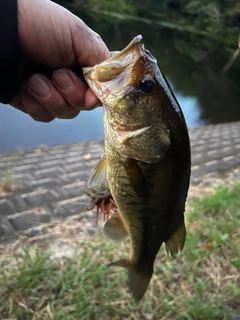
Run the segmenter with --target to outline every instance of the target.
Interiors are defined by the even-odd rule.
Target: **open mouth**
[[[112,52],[112,56],[108,59],[99,64],[94,67],[87,67],[83,68],[83,75],[91,78],[91,80],[100,82],[101,83],[107,82],[119,77],[124,71],[129,69],[129,67],[135,60],[139,58],[141,54],[144,50],[143,40],[141,35],[138,35],[132,40],[128,46],[121,51]]]

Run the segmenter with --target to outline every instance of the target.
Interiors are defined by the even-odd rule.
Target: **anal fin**
[[[103,230],[105,236],[114,241],[125,241],[128,236],[128,234],[124,224],[123,219],[120,212],[118,211],[116,212],[114,212],[104,225]]]
[[[182,250],[184,246],[186,235],[186,229],[184,221],[184,216],[183,216],[180,222],[170,237],[165,243],[166,250],[169,255],[170,252],[171,256],[177,255],[176,254],[181,251],[183,251]]]

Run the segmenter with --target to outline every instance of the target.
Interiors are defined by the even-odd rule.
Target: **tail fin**
[[[129,270],[128,279],[128,283],[130,291],[131,291],[132,295],[136,301],[140,301],[147,289],[152,276],[152,272],[150,273],[142,272],[138,272],[132,268],[130,269]]]
[[[137,271],[135,267],[130,264],[129,260],[125,259],[123,259],[111,263],[107,266],[119,266],[127,269],[128,271],[128,285],[131,293],[134,299],[138,302],[139,302],[145,293],[147,289],[152,276],[152,272],[141,272]]]

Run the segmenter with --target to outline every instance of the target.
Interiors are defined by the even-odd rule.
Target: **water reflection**
[[[227,75],[223,76],[219,73],[230,55],[231,51],[223,49],[222,44],[202,36],[185,33],[176,29],[162,28],[156,25],[140,23],[136,21],[118,20],[114,17],[92,14],[87,15],[77,8],[75,13],[81,17],[89,26],[100,34],[111,50],[121,50],[138,34],[142,34],[146,46],[158,60],[160,66],[171,85],[184,113],[188,127],[192,128],[211,123],[227,122],[240,120],[240,110],[239,106],[240,96],[239,78],[240,68],[240,58],[236,61]],[[8,106],[0,105],[0,153],[20,149],[28,149],[37,147],[41,145],[48,145],[65,144],[90,140],[103,139],[102,118],[102,112],[100,108],[91,112],[83,112],[74,120],[55,120],[50,124],[37,123],[26,115]]]
[[[240,72],[240,58],[235,61],[234,64],[226,75],[221,74],[222,69],[229,57],[233,49],[223,47],[223,43],[206,36],[194,34],[190,32],[182,32],[177,29],[160,27],[154,24],[145,24],[140,22],[128,20],[118,20],[111,17],[96,15],[92,14],[87,16],[80,10],[76,12],[86,23],[100,34],[111,49],[116,50],[122,49],[132,38],[138,34],[142,34],[146,46],[156,58],[167,79],[171,79],[171,83],[177,92],[185,97],[196,97],[201,118],[197,125],[201,125],[207,123],[219,123],[240,120],[240,110],[239,106],[240,96],[239,76]],[[237,40],[239,30],[236,33],[236,44]]]
[[[182,105],[182,110],[185,116],[185,118],[187,125],[188,128],[194,128],[207,124],[207,122],[201,119],[201,114],[199,106],[198,101],[195,97],[186,97],[180,94],[177,94],[177,98],[180,105],[181,107]]]

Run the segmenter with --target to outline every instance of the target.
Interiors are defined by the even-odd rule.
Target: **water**
[[[56,119],[49,123],[44,123],[36,122],[27,115],[7,105],[0,105],[0,153],[10,152],[16,150],[23,150],[35,148],[42,146],[47,146],[63,144],[67,144],[92,140],[103,140],[103,125],[102,120],[103,116],[103,112],[102,108],[98,108],[92,111],[82,111],[76,118],[69,120],[62,120]],[[185,97],[179,93],[175,92],[177,98],[182,107],[188,127],[192,128],[200,126],[202,123],[199,106],[196,98],[192,97]]]
[[[146,46],[157,59],[165,75],[169,81],[184,113],[188,127],[193,128],[208,124],[235,121],[240,120],[240,110],[239,105],[240,97],[239,74],[240,65],[238,60],[233,66],[227,75],[222,76],[220,72],[231,52],[222,48],[218,42],[208,41],[203,36],[195,36],[178,30],[147,24],[96,15],[87,16],[81,12],[77,12],[79,16],[92,28],[100,34],[111,50],[120,50],[126,46],[135,35],[142,34]],[[36,148],[42,145],[48,146],[103,139],[102,114],[102,107],[90,112],[81,112],[77,118],[70,120],[55,120],[48,124],[35,122],[27,115],[11,107],[0,104],[0,153],[21,149],[27,149]]]
[[[89,112],[82,112],[77,118],[70,120],[60,120],[56,119],[50,123],[42,123],[34,121],[27,115],[9,106],[0,105],[0,138],[1,136],[0,145],[0,153],[18,150],[23,150],[40,147],[41,146],[47,146],[63,144],[67,144],[91,140],[99,140],[103,139],[102,112],[102,107]]]

